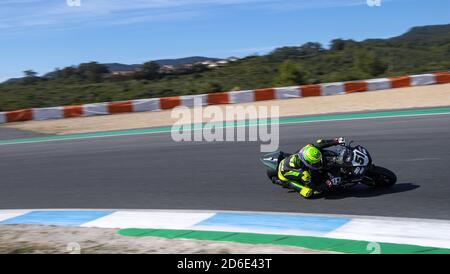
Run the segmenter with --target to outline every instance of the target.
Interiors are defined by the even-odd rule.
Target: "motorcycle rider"
[[[329,163],[324,163],[322,149],[333,146],[346,144],[345,138],[340,137],[330,140],[317,140],[315,144],[308,144],[292,155],[282,160],[279,165],[278,170],[278,176],[272,177],[273,183],[283,186],[283,187],[293,189],[299,192],[301,196],[308,198],[315,194],[320,194],[324,181],[329,188],[340,184],[342,179],[329,173],[324,172],[324,166]],[[339,161],[339,159],[335,159],[335,161]]]

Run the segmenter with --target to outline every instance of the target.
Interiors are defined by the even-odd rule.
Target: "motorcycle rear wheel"
[[[277,177],[277,171],[271,170],[267,170],[267,171],[266,173],[270,180],[271,179],[273,178],[271,177]]]

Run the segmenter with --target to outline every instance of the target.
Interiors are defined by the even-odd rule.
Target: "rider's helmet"
[[[307,145],[300,150],[298,154],[303,164],[307,167],[311,169],[316,170],[320,169],[322,166],[322,154],[320,150],[319,149],[312,145]]]

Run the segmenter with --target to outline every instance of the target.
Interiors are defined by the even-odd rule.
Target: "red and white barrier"
[[[32,115],[34,120],[40,120],[57,119],[64,118],[64,111],[63,107],[51,107],[49,108],[37,108],[33,109],[33,111]]]
[[[155,111],[160,109],[160,102],[159,98],[156,98],[152,99],[140,99],[131,101],[132,108],[132,112],[142,112]],[[128,109],[123,109],[126,110]]]
[[[382,90],[397,88],[450,83],[450,72],[440,72],[435,73],[385,78],[373,79],[357,81],[330,83],[287,87],[213,93],[197,95],[180,96],[134,100],[118,102],[112,102],[96,103],[72,106],[64,106],[45,108],[39,108],[0,112],[0,124],[4,123],[34,120],[42,120],[66,118],[114,114],[136,112],[144,112],[171,109],[180,106],[192,107],[199,102],[203,105],[232,104],[239,103],[247,103],[259,101],[287,99],[303,97],[320,96],[325,96],[359,92]]]

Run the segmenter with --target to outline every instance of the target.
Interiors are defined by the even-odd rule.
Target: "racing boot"
[[[293,189],[299,192],[300,196],[301,196],[305,198],[310,198],[315,194],[316,194],[314,190],[311,188],[306,186],[299,183],[294,182],[290,182],[289,184],[289,188]]]
[[[314,194],[318,194],[318,192],[313,190],[313,189],[307,187],[303,187],[301,191],[299,193],[302,197],[307,198],[311,198]]]

